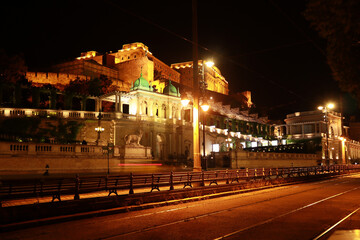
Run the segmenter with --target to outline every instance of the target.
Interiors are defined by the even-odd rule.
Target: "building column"
[[[99,98],[97,98],[95,104],[96,102],[95,110],[98,112],[102,111],[102,100]]]

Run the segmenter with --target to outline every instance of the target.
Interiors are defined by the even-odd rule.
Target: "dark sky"
[[[298,111],[313,110],[319,105],[331,100],[337,103],[341,95],[336,83],[332,78],[330,70],[326,63],[325,50],[326,44],[309,25],[302,15],[307,1],[293,0],[263,0],[243,1],[213,0],[203,1],[198,2],[198,30],[200,49],[200,58],[212,58],[229,83],[230,92],[235,92],[248,90],[252,91],[253,100],[261,112],[265,112],[273,119],[284,119],[286,114]],[[168,64],[184,61],[190,61],[192,57],[192,46],[186,39],[192,40],[192,10],[191,1],[118,1],[114,0],[100,1],[75,1],[50,1],[38,3],[36,1],[12,2],[1,7],[1,47],[11,53],[23,52],[30,70],[43,70],[52,64],[72,59],[79,56],[82,51],[94,50],[102,53],[121,49],[123,44],[134,42],[143,42],[156,57]]]

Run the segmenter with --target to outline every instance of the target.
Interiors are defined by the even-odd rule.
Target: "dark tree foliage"
[[[65,88],[65,92],[80,95],[88,95],[88,90],[89,92],[88,86],[88,82],[85,80],[81,80],[81,79],[77,77],[77,78],[70,82]]]
[[[98,78],[94,78],[88,81],[77,78],[69,83],[65,88],[66,93],[71,93],[75,95],[79,95],[84,96],[88,95],[95,96],[99,96],[106,93],[117,90],[116,86],[112,85],[112,81],[105,76],[102,75]]]
[[[0,49],[0,83],[5,84],[9,84],[9,83],[13,84],[24,81],[24,75],[27,70],[27,66],[26,66],[24,58],[20,55],[14,55],[10,56],[2,49]]]
[[[327,40],[327,47],[326,52],[327,58],[327,62],[331,69],[334,79],[338,81],[339,85],[342,90],[356,95],[357,99],[360,100],[360,0],[310,0],[304,13],[305,17],[318,32],[321,37]]]
[[[69,143],[75,142],[76,138],[77,135],[83,125],[83,123],[76,121],[69,121],[65,122],[61,119],[57,119],[59,120],[56,122],[46,122],[47,128],[42,129],[41,133],[43,136],[52,137],[55,139],[55,142],[64,144]]]

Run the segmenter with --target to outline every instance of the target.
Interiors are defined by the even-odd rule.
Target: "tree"
[[[354,94],[360,101],[360,43],[359,39],[360,35],[360,1],[356,0],[310,0],[304,13],[305,17],[319,33],[319,35],[327,41],[327,47],[326,52],[327,62],[331,69],[334,79],[339,83],[339,87],[344,91]]]
[[[103,75],[99,75],[101,76],[98,78],[91,79],[88,84],[88,86],[89,94],[93,96],[98,96],[114,91],[118,90],[118,87],[114,85],[112,85],[112,80],[111,80],[107,77]]]
[[[18,55],[8,56],[4,50],[0,48],[0,83],[5,84],[11,83],[14,84],[21,80],[23,80],[23,76],[24,76],[27,70],[27,65],[26,67],[25,61],[22,55]]]
[[[10,56],[2,49],[0,49],[0,103],[4,102],[3,96],[6,95],[9,99],[5,99],[8,103],[15,104],[17,107],[21,105],[22,91],[22,86],[29,86],[27,79],[25,77],[25,73],[27,70],[24,59],[23,59],[22,55],[16,55]]]
[[[81,96],[87,95],[89,94],[89,90],[88,83],[86,80],[82,80],[78,77],[76,77],[73,81],[69,81],[71,82],[65,87],[65,92],[73,94],[83,95]]]

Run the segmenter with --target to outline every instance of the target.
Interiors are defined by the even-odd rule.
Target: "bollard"
[[[246,169],[246,178],[250,177],[249,176],[249,171],[247,167]]]
[[[257,169],[255,167],[254,173],[254,177],[257,177]]]
[[[173,171],[171,171],[170,176],[170,190],[174,190],[173,181]]]
[[[133,183],[133,174],[131,171],[130,176],[130,187],[129,194],[134,194]]]
[[[79,176],[80,175],[76,174],[75,183],[75,191],[74,200],[79,200],[80,198],[79,194],[80,182]]]
[[[265,176],[265,170],[266,169],[262,168],[262,173],[263,179]]]

